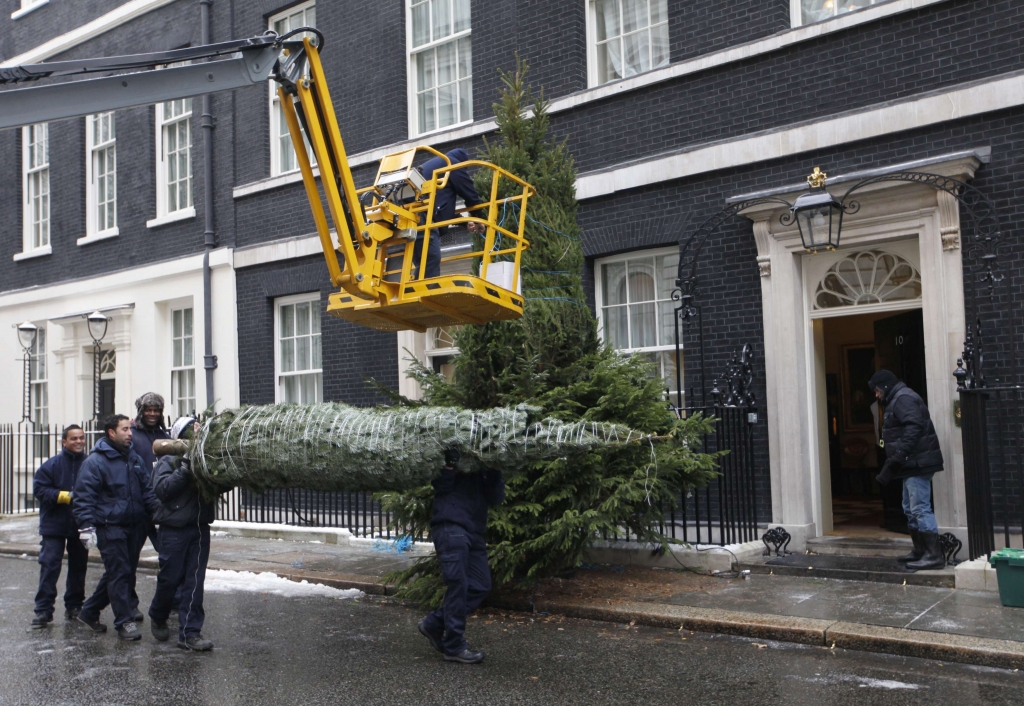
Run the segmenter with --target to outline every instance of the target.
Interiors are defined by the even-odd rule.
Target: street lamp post
[[[23,349],[23,401],[22,422],[31,418],[31,373],[30,369],[31,361],[31,351],[34,346],[38,333],[38,327],[26,319],[24,323],[15,326],[18,332],[19,343]]]
[[[100,414],[100,385],[101,343],[107,331],[109,319],[97,310],[86,316],[89,334],[93,341],[94,346],[93,387],[93,419],[99,422]]]

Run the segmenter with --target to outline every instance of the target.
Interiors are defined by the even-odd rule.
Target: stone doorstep
[[[663,604],[632,602],[603,605],[570,599],[535,601],[534,605],[500,596],[491,596],[485,606],[528,613],[537,611],[562,614],[570,617],[619,623],[635,623],[651,627],[670,628],[821,646],[877,652],[1011,669],[1024,668],[1024,643],[924,631],[805,618]],[[283,572],[276,575],[295,581],[308,580],[342,589],[357,588],[372,595],[393,595],[393,587],[370,581],[365,577],[339,575],[328,577],[311,572]],[[37,545],[0,545],[0,554],[39,556]],[[139,567],[148,572],[155,570],[156,558],[143,558]],[[90,554],[90,563],[100,563],[99,556]],[[233,565],[230,570],[246,570],[244,566]],[[210,568],[220,568],[212,562]]]
[[[974,560],[962,562],[955,567],[955,588],[960,589],[986,591],[998,591],[997,573],[986,558],[980,558]]]
[[[841,536],[825,536],[806,540],[807,549],[817,554],[895,557],[907,554],[913,547],[912,541],[907,538],[873,537]]]

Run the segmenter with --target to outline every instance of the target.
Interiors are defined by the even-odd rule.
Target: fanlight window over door
[[[920,272],[906,259],[895,254],[879,250],[868,250],[850,254],[840,260],[829,269],[819,283],[814,296],[813,308],[817,310],[898,302],[920,300],[922,295]]]

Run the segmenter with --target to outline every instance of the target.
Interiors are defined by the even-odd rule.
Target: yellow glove
[[[71,504],[72,496],[71,491],[60,491],[57,500],[57,504]]]

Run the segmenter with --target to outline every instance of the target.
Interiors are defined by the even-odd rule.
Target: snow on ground
[[[288,597],[322,596],[341,599],[357,598],[363,595],[362,591],[355,589],[339,589],[321,584],[311,584],[306,581],[295,582],[271,573],[240,572],[225,570],[207,570],[204,588],[205,592],[224,592],[245,591],[261,593],[271,593]]]

